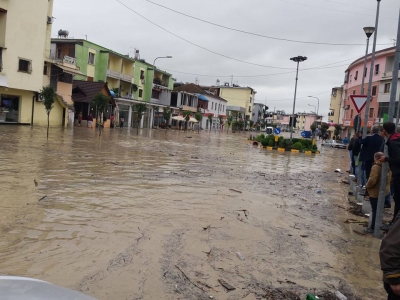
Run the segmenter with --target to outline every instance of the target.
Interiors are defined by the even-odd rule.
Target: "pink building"
[[[342,125],[344,129],[344,134],[346,135],[354,133],[354,119],[358,113],[349,95],[361,95],[361,90],[362,76],[365,76],[364,92],[365,96],[367,93],[369,77],[371,71],[373,72],[372,89],[372,101],[371,99],[368,115],[367,125],[369,128],[376,124],[382,123],[383,117],[388,110],[388,104],[389,100],[387,96],[390,94],[390,89],[391,75],[393,67],[395,51],[394,47],[375,52],[376,53],[374,67],[370,71],[371,55],[368,56],[366,71],[367,72],[363,73],[364,57],[361,57],[349,65],[345,73],[344,89],[341,109],[342,107]],[[361,112],[362,123],[361,124],[363,127],[365,116],[365,107]]]

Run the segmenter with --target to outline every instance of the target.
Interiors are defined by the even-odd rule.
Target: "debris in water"
[[[186,138],[192,138],[192,136],[186,136]]]
[[[217,280],[220,282],[220,283],[228,292],[237,289],[231,285],[224,280],[222,279]]]
[[[300,235],[300,237],[301,237],[305,238],[309,236],[307,235]]]
[[[340,300],[347,300],[347,297],[343,295],[340,291],[336,291],[335,293],[336,297]]]
[[[228,189],[231,191],[233,191],[238,193],[242,193],[243,192],[238,190],[232,189]]]
[[[337,169],[333,172],[340,173],[341,173],[341,169]]]
[[[38,183],[35,178],[34,181],[35,187],[38,187]]]
[[[322,194],[322,191],[320,190],[317,191],[318,194]]]
[[[37,201],[40,201],[44,200],[44,199],[48,196],[46,195],[44,196]]]
[[[243,261],[245,260],[245,258],[240,252],[236,252],[237,257]]]

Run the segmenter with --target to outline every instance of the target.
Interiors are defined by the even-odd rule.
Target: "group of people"
[[[357,177],[360,173],[363,187],[365,184],[366,192],[363,196],[369,196],[372,210],[372,217],[371,226],[365,231],[373,232],[375,228],[375,224],[379,192],[381,183],[382,169],[384,163],[389,163],[389,168],[385,190],[385,208],[391,208],[390,200],[393,190],[394,210],[393,218],[389,225],[381,227],[381,230],[388,231],[381,243],[380,252],[380,260],[383,277],[384,287],[388,295],[388,300],[400,300],[400,220],[399,222],[400,215],[400,133],[397,133],[396,126],[393,122],[385,122],[381,130],[377,127],[373,127],[369,135],[363,139],[361,133],[351,139],[348,146],[351,160],[351,167],[349,171],[353,173]],[[388,150],[388,155],[384,154],[385,139]]]
[[[87,118],[87,126],[88,128],[92,128],[93,126],[93,117],[91,113],[90,113]],[[113,114],[110,117],[110,128],[115,128],[117,124],[115,124],[115,118]],[[83,118],[82,111],[78,115],[78,125],[80,128]],[[119,124],[119,128],[122,129],[124,125],[124,117],[121,116]],[[104,123],[107,119],[104,115],[103,120],[103,124],[100,124],[102,127]]]

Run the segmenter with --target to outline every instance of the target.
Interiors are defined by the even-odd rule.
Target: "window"
[[[250,97],[250,105],[252,102],[252,97]]]
[[[94,65],[95,63],[95,54],[90,52],[89,51],[88,64]]]
[[[212,106],[211,105],[211,110],[215,109],[214,108],[213,104],[215,103],[211,102]]]
[[[356,90],[353,90],[353,95],[355,95],[356,94]]]
[[[144,70],[141,70],[140,73],[140,79],[143,80],[144,78]]]
[[[350,119],[351,118],[353,118],[353,109],[351,109]]]
[[[375,74],[378,75],[379,73],[379,64],[375,65]]]
[[[364,73],[364,77],[368,76],[367,75],[368,68],[365,68]]]
[[[47,75],[47,64],[46,63],[44,64],[43,75]]]
[[[139,89],[139,98],[142,98],[143,94],[143,90],[141,89]]]
[[[358,76],[358,71],[356,71],[354,79],[357,80]]]
[[[31,73],[32,71],[31,65],[31,61],[30,60],[20,59],[19,58],[18,71],[23,72]]]
[[[247,111],[251,112],[251,106],[249,106],[249,110]]]
[[[374,114],[374,108],[370,108],[369,111],[369,118],[372,118]]]
[[[389,93],[390,92],[390,88],[391,84],[390,83],[386,83],[384,86],[384,93]]]
[[[372,96],[376,96],[377,88],[377,86],[373,86],[372,89]]]

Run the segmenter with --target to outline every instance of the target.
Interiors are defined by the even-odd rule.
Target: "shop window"
[[[384,86],[384,93],[389,93],[390,92],[390,88],[391,84],[390,83],[386,83]]]
[[[0,103],[2,108],[2,112],[0,114],[0,123],[8,122],[12,122],[15,123],[19,121],[19,97],[17,96],[2,94],[0,99]]]
[[[88,64],[94,65],[95,63],[95,54],[90,52],[89,51]]]
[[[23,59],[19,59],[18,67],[18,71],[21,72],[32,73],[31,61],[29,60]]]

